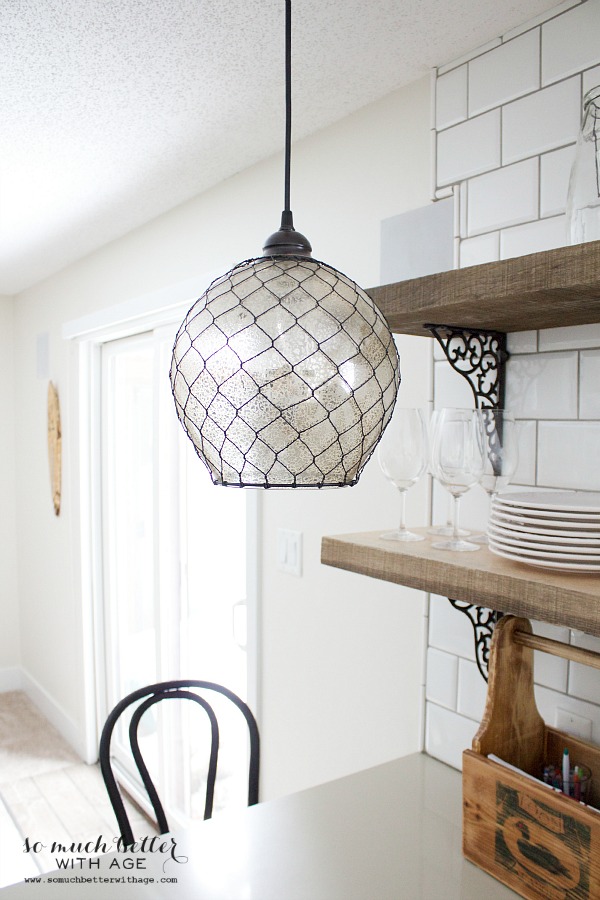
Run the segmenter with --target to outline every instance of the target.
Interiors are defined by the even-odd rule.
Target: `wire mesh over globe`
[[[329,266],[307,257],[263,257],[245,262],[213,282],[188,313],[176,337],[171,368],[171,384],[179,419],[216,484],[252,487],[323,487],[355,484],[391,417],[400,380],[398,355],[386,321],[371,299],[350,279]]]

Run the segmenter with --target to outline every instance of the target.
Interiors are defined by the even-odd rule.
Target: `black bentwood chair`
[[[213,709],[206,699],[188,688],[193,688],[216,692],[231,701],[243,714],[249,729],[250,747],[248,790],[248,806],[258,803],[259,777],[259,734],[256,721],[247,704],[226,687],[212,682],[196,680],[177,680],[153,684],[130,693],[117,704],[108,717],[102,731],[99,753],[101,769],[108,794],[116,816],[124,845],[129,846],[134,842],[133,833],[111,765],[110,750],[111,737],[118,719],[128,707],[139,702],[131,717],[129,732],[130,745],[134,759],[155,813],[160,834],[168,832],[169,828],[163,808],[140,751],[138,737],[138,727],[143,714],[156,703],[169,699],[182,699],[194,701],[207,713],[211,730],[211,742],[206,790],[204,819],[209,819],[212,815],[219,746],[219,731],[217,718]]]

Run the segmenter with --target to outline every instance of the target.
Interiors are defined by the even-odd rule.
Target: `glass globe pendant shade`
[[[201,460],[205,463],[215,484],[245,487],[319,487],[353,485],[372,454],[392,414],[400,379],[398,355],[385,319],[368,295],[344,274],[306,255],[289,255],[289,251],[283,255],[265,256],[241,263],[213,282],[188,312],[175,339],[170,377],[178,416]]]
[[[311,246],[305,236],[295,230],[290,204],[291,113],[291,0],[285,0],[286,121],[284,206],[280,229],[266,239],[262,257],[243,262],[213,282],[189,311],[176,336],[171,367],[171,385],[179,419],[215,484],[244,487],[336,487],[355,484],[391,417],[400,380],[398,356],[391,333],[382,314],[364,291],[339,271],[311,258]]]

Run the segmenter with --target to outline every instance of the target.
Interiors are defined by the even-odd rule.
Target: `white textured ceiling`
[[[79,258],[283,147],[283,56],[284,0],[4,0],[0,5],[0,294],[15,294]],[[294,139],[301,137],[327,125],[553,6],[553,0],[293,0],[293,37]]]

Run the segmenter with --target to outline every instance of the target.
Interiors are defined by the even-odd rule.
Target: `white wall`
[[[0,690],[9,690],[18,687],[19,641],[19,624],[17,586],[16,541],[15,456],[15,436],[14,432],[15,412],[14,393],[15,389],[14,366],[14,299],[9,297],[0,297],[0,394],[2,410],[2,423],[0,427],[0,541],[0,614],[2,624],[0,628]]]
[[[600,82],[600,2],[589,0],[557,15],[564,3],[544,21],[536,20],[497,40],[494,49],[474,50],[471,59],[442,67],[437,77],[437,181],[440,196],[448,185],[457,184],[460,207],[458,240],[460,265],[466,266],[566,245],[565,205],[569,172],[573,159],[583,93]],[[519,470],[514,482],[518,485],[599,490],[600,408],[599,399],[600,327],[580,326],[509,335],[506,407],[514,411],[522,426]],[[453,610],[445,598],[431,598],[427,683],[427,751],[460,768],[462,750],[470,745],[483,711],[486,687],[474,664],[472,627],[464,615]],[[582,716],[590,738],[600,744],[600,673],[584,666],[536,653],[535,667],[536,693],[539,710],[548,723],[555,726],[557,708]],[[471,389],[436,352],[434,383],[436,405],[472,405]],[[485,495],[478,488],[465,499],[464,522],[480,530],[485,525],[488,507]],[[535,631],[557,639],[600,650],[599,639],[534,622]],[[441,519],[446,511],[446,498],[434,491],[434,516]]]
[[[319,566],[320,534],[387,527],[396,520],[397,499],[372,462],[357,488],[324,492],[273,492],[265,494],[263,525],[262,683],[263,794],[274,796],[417,749],[420,741],[419,712],[422,678],[423,597],[414,592]],[[50,376],[58,386],[63,408],[63,435],[69,448],[75,424],[69,415],[76,386],[69,378],[72,348],[61,340],[61,324],[89,312],[210,271],[225,270],[239,260],[258,254],[264,238],[278,227],[283,181],[282,162],[279,156],[246,171],[32,288],[17,299],[15,335],[18,409],[28,411],[16,421],[19,569],[22,663],[31,692],[42,690],[56,712],[55,722],[81,746],[84,720],[83,663],[80,647],[82,622],[74,527],[73,459],[65,452],[63,510],[56,520],[49,499],[45,436],[45,383],[35,377],[35,335],[47,331],[50,336]],[[391,95],[294,147],[292,197],[296,226],[310,237],[315,253],[366,286],[379,283],[380,220],[429,201],[429,80],[424,80]],[[403,338],[403,405],[425,405],[430,397],[430,356],[427,339]],[[274,539],[277,527],[291,527],[304,532],[305,566],[301,580],[274,570]],[[408,503],[414,518],[425,506],[426,485]]]

